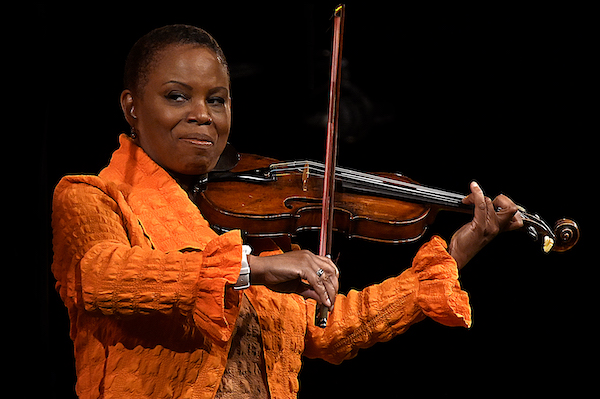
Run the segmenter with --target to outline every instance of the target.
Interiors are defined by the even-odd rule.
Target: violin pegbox
[[[561,219],[556,222],[553,229],[537,214],[533,214],[526,211],[523,207],[519,206],[519,212],[523,220],[524,228],[528,235],[535,241],[541,241],[542,245],[542,249],[544,253],[557,252],[564,252],[570,249],[576,244],[579,239],[579,228],[576,222],[570,219]]]

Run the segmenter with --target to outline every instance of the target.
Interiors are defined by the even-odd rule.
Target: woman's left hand
[[[453,235],[449,247],[449,253],[456,260],[459,270],[463,267],[486,245],[500,232],[517,229],[523,226],[523,221],[514,202],[509,198],[504,195],[500,195],[493,200],[485,196],[481,188],[475,181],[470,184],[471,193],[463,199],[463,203],[474,205],[474,215],[473,220],[462,227]]]

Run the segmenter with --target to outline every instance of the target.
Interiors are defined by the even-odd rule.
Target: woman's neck
[[[187,194],[192,201],[199,190],[199,186],[206,178],[207,174],[199,175],[187,175],[167,170],[167,171]]]

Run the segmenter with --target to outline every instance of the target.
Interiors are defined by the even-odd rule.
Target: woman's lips
[[[179,139],[193,145],[203,147],[208,147],[214,145],[214,144],[213,140],[209,137],[202,135],[198,135],[200,136],[184,136]]]
[[[194,145],[203,146],[211,146],[214,144],[210,141],[198,139],[182,138],[184,139],[179,139]]]

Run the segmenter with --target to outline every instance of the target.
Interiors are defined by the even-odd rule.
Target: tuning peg
[[[543,243],[543,249],[544,253],[548,253],[553,249],[555,241],[552,238],[548,236],[544,236]]]
[[[538,233],[534,226],[528,226],[526,230],[528,235],[535,241],[537,241],[539,237]]]

